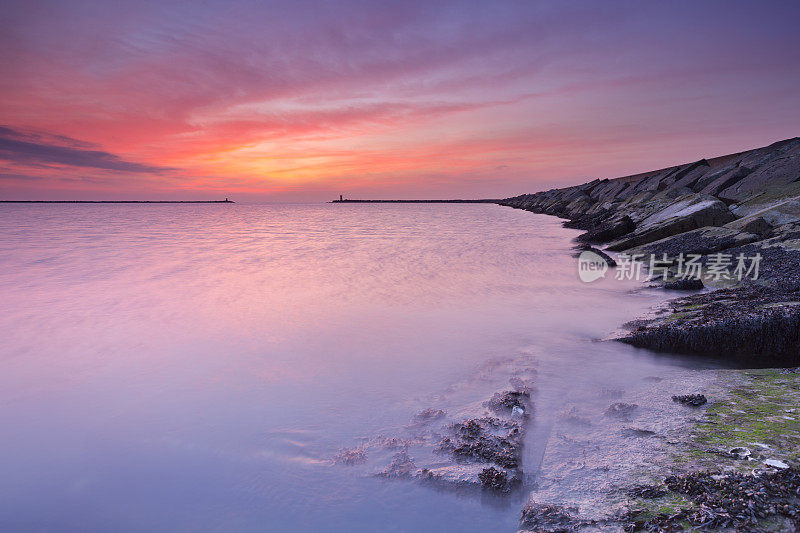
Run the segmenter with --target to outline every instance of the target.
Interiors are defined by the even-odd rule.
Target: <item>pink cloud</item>
[[[797,134],[800,104],[796,89],[800,76],[800,47],[794,26],[796,6],[778,3],[767,9],[745,3],[699,6],[611,3],[499,4],[409,2],[263,5],[244,2],[209,3],[189,8],[176,4],[66,2],[46,5],[13,2],[3,7],[8,29],[0,38],[5,53],[0,62],[0,115],[10,128],[65,136],[91,146],[108,168],[86,166],[79,174],[62,160],[40,169],[19,154],[7,153],[0,188],[5,195],[47,194],[132,195],[237,192],[248,198],[324,199],[346,187],[351,195],[439,196],[510,195],[597,176],[613,176],[752,147]],[[732,35],[731,28],[746,26],[749,31]],[[150,169],[177,168],[158,174]]]

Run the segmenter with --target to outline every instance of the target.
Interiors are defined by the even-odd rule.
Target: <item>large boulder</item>
[[[738,231],[734,229],[722,227],[707,226],[702,228],[678,234],[637,247],[627,253],[631,253],[660,256],[665,253],[670,257],[674,257],[680,254],[706,254],[718,252],[726,249],[751,243],[760,239],[760,235]]]
[[[707,186],[724,174],[735,168],[736,164],[725,165],[725,166],[708,169],[694,184],[690,186],[693,191],[698,192],[702,191]]]
[[[581,185],[577,186],[582,190],[588,194],[590,194],[597,186],[609,181],[608,179],[596,179]]]
[[[723,173],[707,184],[700,190],[701,193],[715,195],[737,183],[752,173],[752,169],[745,166],[736,166]]]
[[[683,167],[670,167],[672,168],[665,169],[639,181],[634,187],[637,192],[646,191],[650,191],[652,192],[664,190],[667,186],[666,179],[681,169]]]
[[[711,170],[706,161],[706,165],[699,164],[679,178],[674,181],[671,185],[671,187],[684,187],[692,189],[694,191],[698,190],[695,187],[696,183],[711,171]]]
[[[604,243],[623,236],[631,232],[635,229],[635,225],[632,219],[626,215],[612,219],[590,231],[579,236],[577,240],[581,242],[592,243]]]
[[[703,159],[694,163],[680,167],[677,171],[671,173],[662,180],[663,188],[676,186],[679,187],[691,187],[692,184],[709,169],[709,162]]]
[[[769,234],[773,227],[762,217],[755,215],[754,216],[738,219],[723,226],[740,232],[750,233],[763,237]]]
[[[610,244],[607,249],[614,251],[620,251],[643,245],[681,233],[707,226],[722,226],[736,218],[724,203],[712,197],[702,195],[688,194],[680,197],[663,208],[643,219],[632,234]]]
[[[753,172],[734,184],[722,190],[718,194],[719,198],[731,202],[740,202],[752,197],[767,189],[784,186],[794,182],[800,180],[800,138],[787,141],[773,152],[762,155],[757,154],[752,157],[760,157],[755,160],[742,161],[742,165],[750,168],[754,168]]]
[[[779,226],[800,220],[800,197],[788,197],[757,204],[759,203],[753,202],[732,208],[732,211],[743,219],[751,219],[759,217],[765,220],[770,226]]]
[[[629,183],[617,180],[613,181],[610,181],[593,189],[591,192],[591,196],[597,200],[603,202],[616,199],[621,192],[630,187]]]

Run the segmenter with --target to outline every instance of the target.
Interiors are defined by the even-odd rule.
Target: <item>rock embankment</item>
[[[576,239],[581,243],[628,255],[639,254],[642,258],[659,257],[666,270],[665,284],[680,278],[683,258],[689,255],[703,256],[697,262],[707,267],[712,259],[730,261],[732,271],[704,279],[704,283],[679,284],[686,288],[707,286],[712,290],[673,301],[671,309],[657,317],[632,323],[630,332],[618,340],[653,350],[727,357],[763,366],[800,364],[800,165],[800,138],[792,138],[758,149],[615,179],[599,179],[580,185],[518,196],[498,202],[503,205],[568,219],[564,226],[587,231]],[[760,258],[758,272],[751,271],[742,279],[733,272],[738,256],[752,260],[757,254]]]

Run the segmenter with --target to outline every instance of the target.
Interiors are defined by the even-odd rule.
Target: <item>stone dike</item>
[[[499,204],[566,219],[563,226],[586,231],[576,238],[576,248],[613,258],[608,267],[618,269],[634,255],[658,257],[660,272],[648,271],[650,282],[676,296],[650,315],[625,325],[615,340],[655,351],[716,357],[728,360],[750,370],[697,370],[693,389],[671,397],[674,403],[694,416],[666,433],[658,463],[609,488],[602,497],[617,501],[616,510],[601,517],[589,516],[586,509],[538,502],[532,496],[522,513],[519,531],[797,531],[800,527],[800,425],[800,372],[800,224],[800,138],[792,138],[762,148],[625,177],[592,181],[585,184],[504,199]],[[739,257],[759,257],[757,272],[742,276],[714,274],[712,264],[726,258],[734,266]],[[700,275],[681,276],[686,256],[693,255],[702,268]],[[668,402],[662,390],[658,401]]]
[[[792,138],[753,150],[614,179],[597,179],[581,185],[516,196],[498,202],[502,205],[565,218],[565,226],[586,231],[577,238],[580,249],[592,246],[609,253],[661,257],[664,270],[659,284],[667,290],[696,290],[673,300],[653,316],[630,323],[619,341],[656,351],[704,355],[730,359],[755,367],[794,366],[800,365],[800,138]],[[735,263],[737,257],[759,257],[757,277],[753,271],[741,279],[735,276],[702,276],[691,279],[681,278],[681,256],[700,255],[699,263],[705,267],[721,257]]]

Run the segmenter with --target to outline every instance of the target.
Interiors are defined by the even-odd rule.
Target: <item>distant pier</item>
[[[343,199],[331,200],[329,203],[488,203],[495,204],[500,202],[500,199],[478,199],[466,200],[462,199],[440,200],[369,200],[347,199]]]
[[[236,202],[227,199],[221,200],[0,200],[0,203],[29,204],[223,204],[227,203],[231,204]]]

